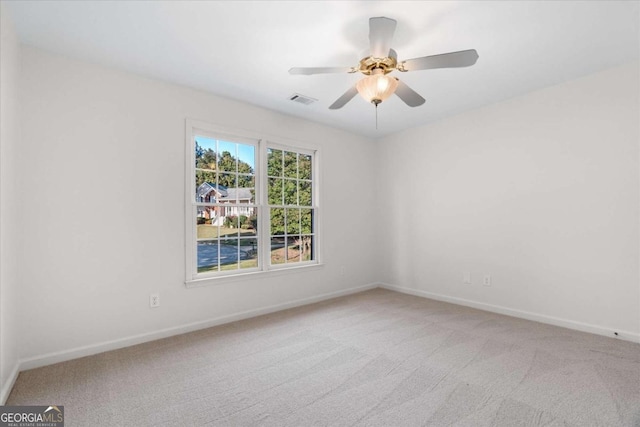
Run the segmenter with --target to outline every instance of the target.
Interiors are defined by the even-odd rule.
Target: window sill
[[[188,280],[184,281],[187,288],[195,288],[208,286],[225,284],[240,281],[256,279],[263,279],[283,275],[299,273],[317,270],[324,268],[324,263],[316,263],[301,266],[281,268],[277,268],[272,270],[242,273],[217,277],[210,277]]]

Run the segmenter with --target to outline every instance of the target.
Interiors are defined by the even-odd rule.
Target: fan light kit
[[[349,89],[331,105],[328,109],[340,109],[358,93],[366,100],[374,104],[377,112],[377,106],[395,93],[404,103],[411,107],[417,107],[424,103],[425,99],[404,83],[398,79],[388,75],[393,71],[405,72],[430,69],[466,67],[475,64],[478,58],[478,54],[474,49],[416,58],[397,62],[397,52],[390,47],[397,23],[394,19],[383,17],[372,17],[369,21],[370,56],[361,59],[357,67],[296,67],[289,70],[291,75],[307,75],[333,73],[354,73],[359,72],[366,75]]]
[[[372,74],[363,78],[356,83],[356,88],[359,94],[366,100],[376,105],[376,106],[388,98],[394,93],[398,86],[398,80],[389,76],[385,75],[383,69],[378,68],[373,70]]]

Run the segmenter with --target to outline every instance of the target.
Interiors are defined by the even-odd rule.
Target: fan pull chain
[[[376,102],[375,107],[375,118],[376,126],[376,130],[378,130],[378,116],[377,111],[378,105]]]

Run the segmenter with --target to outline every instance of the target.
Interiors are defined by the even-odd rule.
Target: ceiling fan
[[[424,103],[425,99],[407,85],[398,79],[387,75],[395,70],[402,72],[430,69],[464,67],[474,65],[479,57],[475,49],[421,57],[402,61],[398,61],[396,51],[390,48],[397,23],[396,20],[385,17],[371,17],[369,21],[369,32],[370,48],[369,55],[360,60],[359,65],[354,67],[293,67],[288,72],[293,75],[307,75],[333,73],[354,73],[359,72],[366,75],[350,88],[331,105],[328,109],[340,109],[358,93],[365,99],[376,106],[395,93],[401,100],[411,107],[416,107]]]

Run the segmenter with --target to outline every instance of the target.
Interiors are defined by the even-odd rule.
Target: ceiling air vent
[[[299,94],[295,93],[289,97],[289,100],[298,103],[305,105],[309,105],[317,101],[317,99],[316,99]]]

